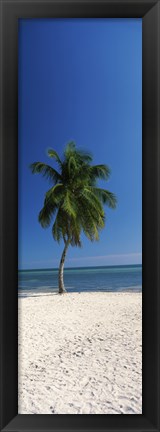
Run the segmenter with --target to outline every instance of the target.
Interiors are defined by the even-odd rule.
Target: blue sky
[[[142,239],[142,23],[141,19],[20,19],[19,24],[19,183],[19,269],[58,267],[63,245],[59,245],[52,239],[51,228],[43,230],[38,222],[38,214],[43,205],[44,194],[51,185],[39,175],[32,175],[29,169],[31,163],[37,161],[52,163],[45,153],[50,146],[61,154],[66,143],[72,139],[78,146],[93,152],[93,163],[107,163],[111,169],[111,177],[107,183],[98,183],[115,193],[118,199],[117,210],[111,210],[106,207],[106,225],[100,236],[100,241],[92,243],[82,235],[83,249],[70,247],[65,267],[80,266],[130,264],[141,263]]]

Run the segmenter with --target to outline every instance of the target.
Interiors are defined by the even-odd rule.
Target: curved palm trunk
[[[64,265],[65,260],[67,251],[70,241],[69,239],[68,239],[65,244],[65,245],[62,255],[59,268],[59,294],[62,294],[66,292],[66,289],[65,289],[63,277]]]

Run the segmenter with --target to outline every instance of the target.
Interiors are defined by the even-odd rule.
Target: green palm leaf
[[[53,168],[46,164],[40,162],[36,162],[30,165],[31,172],[34,174],[38,174],[36,173],[42,174],[42,176],[47,178],[55,183],[61,180],[61,175]]]
[[[62,164],[61,160],[58,154],[55,150],[51,149],[50,150],[49,148],[47,153],[50,158],[54,158],[58,163],[60,166],[61,168]]]
[[[116,195],[105,189],[94,187],[92,189],[95,194],[103,204],[107,204],[110,208],[115,209],[117,204],[117,200]]]
[[[106,165],[95,165],[90,167],[90,178],[92,179],[96,179],[94,180],[99,179],[108,180],[109,177],[111,172],[109,167]]]

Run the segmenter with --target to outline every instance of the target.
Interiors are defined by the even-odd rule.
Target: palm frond
[[[43,228],[47,228],[50,225],[52,218],[58,207],[63,198],[63,186],[62,184],[58,184],[53,187],[45,194],[44,205],[39,214],[38,220]],[[61,193],[58,192],[61,191]]]
[[[99,179],[108,180],[109,177],[111,172],[109,167],[107,165],[103,165],[104,164],[100,165],[94,165],[90,167],[90,178],[93,179]]]
[[[61,176],[55,169],[48,165],[44,163],[40,162],[35,162],[30,165],[31,172],[34,174],[38,174],[37,173],[41,174],[48,179],[51,180],[56,183],[57,182],[61,180]]]
[[[99,199],[90,187],[84,187],[83,190],[82,194],[85,199],[87,199],[89,205],[92,207],[103,216],[104,215],[104,211],[102,205],[102,204]]]
[[[101,188],[93,187],[92,189],[95,194],[100,200],[103,204],[107,204],[110,208],[115,209],[117,204],[117,199],[115,195],[111,192],[107,190]]]
[[[80,150],[77,150],[77,155],[82,162],[82,163],[89,164],[91,161],[92,163],[93,157],[92,155],[91,152],[88,152],[82,149],[78,149]]]
[[[56,211],[57,207],[57,206],[48,202],[47,204],[43,206],[43,207],[39,213],[39,214],[38,218],[39,222],[43,228],[47,228],[50,224],[53,216]]]
[[[92,207],[91,207],[89,202],[86,202],[86,198],[84,201],[84,197],[81,196],[81,198],[79,198],[79,209],[78,216],[80,220],[84,233],[88,239],[92,241],[97,240],[99,239],[98,231],[104,227],[104,216],[103,216]]]
[[[75,159],[73,155],[71,155],[68,162],[68,173],[71,178],[76,174],[78,168],[76,159]]]
[[[45,199],[44,204],[46,205],[49,201],[52,204],[56,205],[60,204],[61,200],[63,199],[64,193],[64,188],[63,183],[59,183],[49,189],[46,193],[45,195]]]
[[[67,240],[65,239],[69,237],[68,220],[65,213],[62,208],[63,207],[59,207],[55,220],[52,227],[52,234],[54,239],[59,242],[63,238],[65,242]]]
[[[60,212],[60,209],[57,214],[57,216],[53,225],[52,230],[52,234],[54,239],[59,243],[62,237],[62,226],[59,220],[58,216]]]
[[[73,202],[71,198],[71,194],[68,189],[67,191],[66,189],[66,195],[65,193],[64,201],[62,207],[65,212],[71,217],[76,218],[76,213],[74,207],[74,200]]]
[[[91,153],[85,150],[81,149],[77,149],[76,147],[76,143],[74,141],[70,141],[66,146],[64,153],[65,157],[68,159],[69,159],[71,155],[72,157],[74,154],[74,158],[80,163],[81,166],[84,163],[90,163],[92,160],[93,159]]]
[[[68,158],[69,158],[72,153],[72,156],[74,152],[75,154],[76,149],[76,145],[74,141],[69,141],[71,142],[68,142],[65,148],[64,153],[65,157]]]
[[[62,162],[57,152],[56,151],[52,149],[48,149],[47,153],[50,158],[54,158],[58,163],[60,166],[61,167],[62,166]]]

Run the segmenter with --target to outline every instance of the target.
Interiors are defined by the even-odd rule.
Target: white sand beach
[[[70,293],[60,296],[56,294],[48,294],[19,298],[19,414],[142,414],[142,297],[141,293],[113,293],[101,292],[89,293]]]

